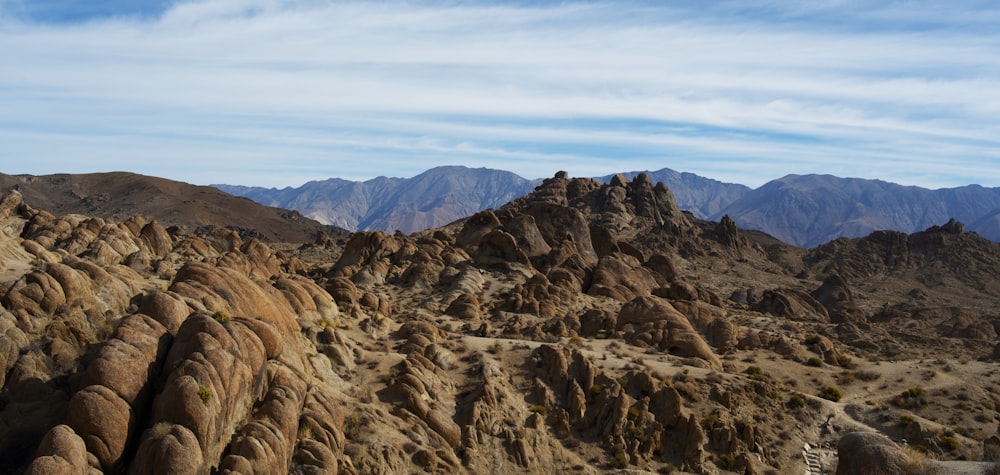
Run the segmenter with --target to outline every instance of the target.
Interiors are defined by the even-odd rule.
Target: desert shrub
[[[815,367],[822,367],[824,364],[822,360],[820,358],[816,357],[811,357],[804,363],[808,366]]]
[[[598,383],[596,383],[591,386],[590,391],[591,395],[595,396],[599,395],[603,393],[605,389],[603,385]]]
[[[805,406],[806,401],[804,395],[797,393],[791,395],[788,401],[788,406],[793,409],[801,408]]]
[[[701,426],[706,430],[711,430],[719,420],[719,415],[715,412],[704,417],[701,421]]]
[[[628,456],[624,448],[620,446],[615,446],[613,453],[613,466],[616,468],[623,469],[628,466]]]
[[[231,315],[227,312],[223,310],[218,310],[213,313],[212,318],[221,323],[231,320]]]
[[[818,396],[825,399],[835,402],[840,401],[842,397],[842,393],[838,388],[830,386],[826,386],[819,392]]]
[[[730,470],[735,468],[736,462],[736,457],[731,454],[728,453],[724,454],[719,454],[718,459],[717,466],[724,470]]]
[[[880,373],[874,371],[868,370],[861,370],[863,371],[858,371],[854,373],[855,377],[860,380],[868,382],[873,381],[881,377]]]
[[[198,395],[201,400],[207,405],[211,400],[213,396],[212,390],[209,386],[202,384],[198,384]]]
[[[919,387],[913,387],[906,390],[892,399],[892,403],[900,407],[915,407],[925,405],[926,401],[924,397],[925,391],[923,388],[918,386]]]
[[[547,414],[547,410],[546,406],[542,405],[533,405],[528,409],[532,412],[543,416]]]
[[[768,375],[758,366],[748,366],[745,372],[751,380],[758,381],[763,381],[767,379]]]
[[[904,473],[918,475],[933,475],[938,473],[937,467],[929,464],[925,453],[915,449],[907,447],[903,452],[905,459],[903,467]]]
[[[939,445],[944,449],[951,451],[956,450],[960,447],[960,443],[957,439],[951,436],[946,435],[942,435],[938,440]]]
[[[912,423],[914,422],[914,417],[908,414],[904,414],[899,416],[899,424],[903,426],[907,426]]]
[[[904,397],[919,397],[925,394],[925,390],[921,387],[914,387],[906,390],[900,394]]]
[[[820,336],[815,334],[810,334],[812,335],[809,335],[804,339],[803,344],[808,346],[813,345],[819,342],[820,340]]]

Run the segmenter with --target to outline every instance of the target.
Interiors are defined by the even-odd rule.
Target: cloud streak
[[[1000,33],[993,31],[1000,9],[989,3],[942,7],[928,1],[874,6],[848,0],[813,8],[813,2],[671,2],[670,8],[654,3],[491,3],[417,2],[381,3],[262,0],[208,0],[173,4],[155,12],[77,18],[69,21],[26,15],[10,1],[0,4],[0,65],[0,119],[0,161],[6,174],[125,169],[195,182],[285,186],[333,176],[361,179],[378,175],[410,176],[434,165],[461,164],[508,169],[528,177],[548,176],[561,168],[579,176],[667,167],[754,186],[787,173],[832,173],[934,187],[973,183],[1000,187],[1000,155]]]

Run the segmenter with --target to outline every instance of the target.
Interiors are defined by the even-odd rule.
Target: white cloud
[[[997,8],[965,11],[952,4],[946,11],[921,3],[890,7],[847,1],[816,8],[813,3],[767,2],[721,4],[716,9],[652,4],[573,3],[538,6],[473,3],[383,3],[262,0],[207,0],[181,3],[154,19],[119,18],[81,23],[18,23],[0,9],[0,64],[17,66],[0,68],[0,159],[4,172],[39,173],[112,167],[206,183],[236,181],[227,171],[249,163],[239,177],[246,184],[286,185],[333,176],[412,175],[430,166],[454,163],[510,169],[528,177],[547,176],[560,168],[581,175],[665,166],[755,185],[788,173],[812,172],[871,177],[929,186],[958,185],[973,181],[1000,187],[995,168],[1000,138],[1000,34],[984,28],[984,19],[998,18]],[[297,164],[291,172],[279,171],[289,160]],[[166,156],[177,169],[163,167]]]

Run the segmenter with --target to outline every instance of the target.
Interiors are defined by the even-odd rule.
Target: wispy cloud
[[[462,164],[509,169],[528,177],[547,176],[562,168],[578,176],[667,167],[754,186],[787,173],[821,173],[878,178],[933,187],[973,183],[1000,187],[1000,32],[995,31],[1000,9],[988,1],[977,4],[834,2],[670,2],[667,8],[658,3],[338,2],[303,0],[208,0],[155,5],[155,10],[54,15],[60,1],[0,2],[0,162],[5,173],[46,173],[126,169],[194,182],[291,185],[332,176],[362,179],[378,175],[409,176],[435,165]]]

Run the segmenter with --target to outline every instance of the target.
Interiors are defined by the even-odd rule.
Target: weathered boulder
[[[531,204],[524,212],[532,216],[544,240],[553,248],[567,241],[573,242],[576,246],[576,250],[588,266],[596,264],[598,257],[593,247],[590,235],[590,229],[585,216],[577,209],[550,203],[540,202]]]
[[[657,285],[656,279],[648,269],[642,266],[638,260],[630,255],[615,253],[615,254],[602,257],[593,271],[592,281],[587,293],[591,295],[603,296],[622,301],[629,301],[636,297],[649,294],[650,290]]]
[[[830,322],[829,313],[825,307],[808,293],[792,289],[765,290],[759,301],[750,306],[752,310],[770,314],[780,317],[798,320],[825,322]]]
[[[721,369],[721,362],[705,341],[694,329],[688,319],[665,300],[654,296],[644,296],[635,299],[625,304],[619,313],[617,320],[618,329],[621,330],[630,325],[634,326],[634,331],[640,333],[649,333],[651,337],[650,343],[669,353],[681,356],[699,358],[708,363],[711,367]]]
[[[474,259],[476,263],[485,266],[491,266],[508,267],[512,264],[517,264],[526,265],[530,264],[528,256],[524,251],[518,248],[515,237],[505,231],[495,230],[486,234],[480,239]]]
[[[890,439],[882,434],[863,432],[852,432],[842,436],[837,446],[838,458],[837,475],[861,475],[906,474],[907,459],[900,447]]]
[[[208,472],[198,440],[193,432],[184,425],[160,422],[147,431],[129,468],[129,474],[174,475],[195,475]]]
[[[69,427],[65,425],[58,425],[48,432],[42,440],[37,450],[37,456],[24,473],[28,475],[64,475],[69,474],[78,475],[103,473],[88,464],[87,450],[82,439]]]

